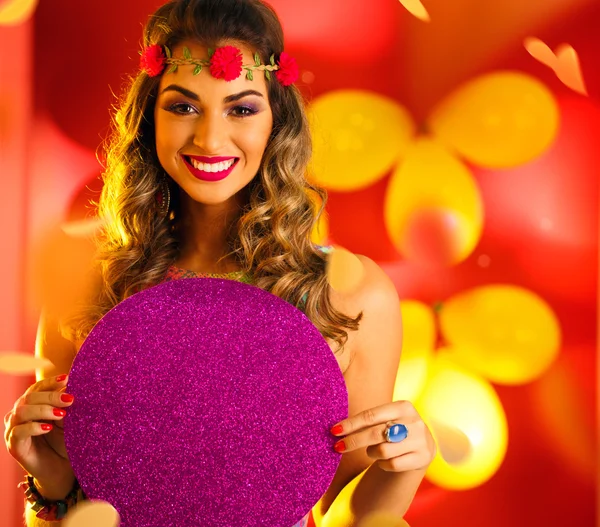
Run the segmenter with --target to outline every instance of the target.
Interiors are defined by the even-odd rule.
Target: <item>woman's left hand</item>
[[[410,401],[396,401],[367,410],[340,422],[330,430],[332,434],[338,436],[345,436],[342,440],[337,442],[334,447],[339,452],[347,453],[366,447],[367,455],[377,463],[382,470],[393,472],[401,472],[415,470],[426,469],[434,459],[437,451],[435,442],[430,431]],[[385,433],[389,424],[400,424],[405,426],[395,427],[395,431],[400,433],[395,439],[399,442],[387,442]],[[341,429],[335,428],[341,424]]]

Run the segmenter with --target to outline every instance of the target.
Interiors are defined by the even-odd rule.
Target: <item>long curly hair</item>
[[[329,299],[329,287],[326,275],[326,257],[311,241],[311,235],[326,205],[327,192],[306,179],[307,166],[312,154],[312,143],[303,97],[295,85],[284,87],[273,77],[267,84],[273,118],[273,128],[257,175],[246,187],[248,201],[232,225],[228,239],[229,253],[222,258],[232,257],[243,271],[252,277],[253,284],[287,301],[303,311],[323,335],[337,342],[336,354],[341,352],[348,338],[348,330],[357,330],[362,314],[352,318],[335,309]],[[98,284],[92,296],[80,304],[61,327],[64,336],[72,340],[83,340],[102,316],[114,306],[135,293],[160,283],[179,254],[180,240],[178,232],[179,188],[170,191],[173,197],[167,218],[161,218],[156,211],[156,196],[166,173],[159,162],[155,146],[154,115],[159,79],[142,72],[131,78],[114,116],[105,154],[104,185],[97,205],[99,216],[112,219],[95,241]],[[185,40],[194,40],[207,47],[217,48],[223,40],[244,43],[266,63],[273,53],[277,60],[284,47],[283,30],[273,7],[259,0],[173,0],[158,8],[145,25],[143,42],[145,47],[155,44],[173,47]],[[176,185],[170,178],[169,185]]]

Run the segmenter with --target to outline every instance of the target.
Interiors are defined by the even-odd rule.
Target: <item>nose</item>
[[[194,144],[198,146],[201,151],[208,153],[217,153],[222,151],[228,135],[226,117],[217,111],[205,111],[198,120],[197,125],[194,131]]]

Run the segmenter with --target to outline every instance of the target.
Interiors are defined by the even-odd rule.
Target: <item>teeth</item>
[[[235,159],[218,163],[202,163],[190,158],[192,165],[197,169],[202,171],[214,173],[219,172],[226,170],[232,166],[235,161]]]

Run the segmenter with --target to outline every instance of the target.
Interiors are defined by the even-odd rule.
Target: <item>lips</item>
[[[200,156],[188,156],[182,155],[182,158],[186,166],[193,176],[203,181],[207,181],[211,182],[223,180],[231,173],[236,166],[239,160],[238,158],[228,157],[218,157],[208,158]],[[222,161],[227,161],[235,158],[235,162],[226,170],[218,172],[208,172],[197,169],[191,164],[189,158],[205,163],[218,163]]]

